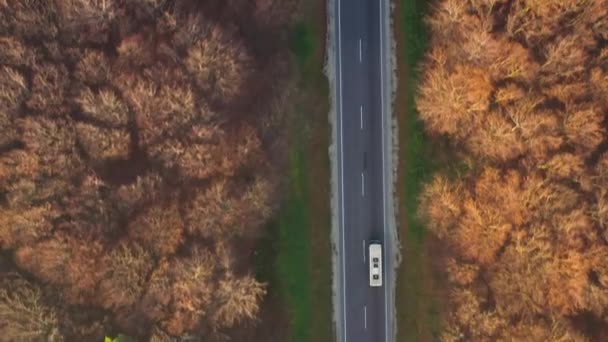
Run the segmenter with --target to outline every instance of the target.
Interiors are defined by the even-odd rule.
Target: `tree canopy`
[[[608,48],[608,2],[604,0],[573,1],[493,0],[469,1],[442,0],[428,18],[431,44],[422,68],[422,79],[417,98],[417,106],[428,134],[433,137],[445,137],[452,143],[454,154],[468,165],[460,175],[438,174],[426,186],[421,198],[420,213],[432,231],[451,252],[445,262],[451,304],[444,317],[443,341],[510,341],[575,341],[598,340],[608,335],[608,228],[606,224],[606,168],[608,161],[607,119],[608,115]]]
[[[296,1],[222,1],[161,0],[139,1],[105,0],[0,1],[0,249],[8,259],[10,274],[0,269],[0,327],[3,340],[20,341],[101,340],[110,329],[141,339],[202,334],[216,337],[239,325],[255,323],[267,286],[254,277],[250,259],[254,240],[276,208],[279,181],[275,176],[277,155],[270,159],[268,147],[279,141],[279,133],[262,129],[265,116],[281,117],[283,109],[275,103],[289,74],[288,53],[281,39]]]

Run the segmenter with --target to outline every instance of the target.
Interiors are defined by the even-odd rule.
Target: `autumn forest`
[[[445,141],[460,166],[437,174],[426,186],[421,199],[420,215],[446,251],[443,264],[447,280],[447,302],[441,325],[441,340],[447,341],[603,341],[608,335],[608,31],[608,1],[602,0],[446,0],[437,2],[427,20],[430,31],[430,48],[421,67],[421,82],[417,98],[417,106],[428,135]]]
[[[255,277],[256,242],[278,210],[285,191],[288,138],[284,132],[294,65],[287,39],[298,0],[0,0],[0,341],[100,341],[108,334],[124,333],[139,341],[169,342],[181,337],[224,342],[234,336],[252,336],[260,320],[270,284]],[[421,192],[418,214],[442,250],[436,252],[444,282],[439,338],[444,341],[603,341],[608,332],[608,0],[434,0],[426,20],[429,36],[427,53],[419,67],[420,76],[415,103],[427,137],[443,146],[442,162],[451,165],[436,172]]]
[[[123,332],[141,340],[170,341],[172,336],[226,337],[235,328],[255,325],[267,285],[255,278],[250,260],[254,239],[277,208],[278,176],[283,139],[279,134],[285,82],[290,70],[289,57],[282,41],[295,1],[255,0],[206,1],[128,0],[0,1],[0,250],[0,328],[2,341],[100,341],[106,333]]]

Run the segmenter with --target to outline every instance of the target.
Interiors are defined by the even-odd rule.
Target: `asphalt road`
[[[385,239],[387,229],[386,190],[385,138],[386,133],[385,108],[386,56],[385,49],[387,37],[385,16],[386,4],[384,0],[336,0],[336,43],[336,84],[338,140],[337,145],[338,167],[339,250],[340,276],[338,307],[340,320],[337,324],[337,334],[339,342],[389,342],[393,337],[393,321],[389,314],[391,306],[390,280],[392,266],[386,256],[391,255],[392,241]],[[383,277],[383,287],[371,288],[369,284],[369,268],[367,250],[370,239],[382,241],[384,254]]]

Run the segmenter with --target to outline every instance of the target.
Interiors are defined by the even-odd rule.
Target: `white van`
[[[382,246],[379,241],[371,241],[369,245],[369,269],[370,287],[378,287],[382,286]]]

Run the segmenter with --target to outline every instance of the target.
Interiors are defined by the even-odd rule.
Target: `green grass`
[[[425,225],[417,218],[418,198],[424,185],[441,166],[437,161],[435,148],[426,136],[415,105],[414,100],[419,74],[419,64],[425,53],[427,42],[427,36],[423,20],[428,4],[428,0],[400,0],[399,4],[400,16],[398,37],[399,59],[401,72],[397,108],[399,112],[400,132],[399,208],[400,214],[400,234],[403,247],[403,262],[398,272],[396,301],[397,307],[398,340],[403,342],[414,341],[430,341],[437,340],[440,329],[440,316],[439,304],[434,291],[436,281],[431,265],[432,256],[428,251],[428,239]]]
[[[281,214],[279,221],[280,228],[279,235],[279,250],[276,266],[281,285],[281,294],[287,301],[291,318],[291,326],[290,333],[292,341],[310,341],[310,329],[312,313],[311,300],[310,259],[310,240],[309,236],[310,216],[308,181],[306,174],[306,160],[303,152],[299,147],[295,147],[292,152],[290,164],[290,195]]]
[[[308,189],[308,178],[306,174],[307,162],[302,148],[295,147],[291,152],[290,161],[289,178],[290,182],[288,198],[283,204],[278,214],[270,224],[267,230],[268,234],[263,237],[259,243],[259,251],[256,262],[257,268],[257,278],[269,282],[269,295],[278,296],[290,316],[289,341],[310,341],[311,333],[310,329],[312,314],[312,288],[310,266],[311,255],[310,222],[310,195]],[[273,322],[264,322],[269,325]]]
[[[400,175],[403,180],[402,194],[400,204],[405,211],[408,229],[407,239],[413,247],[421,248],[426,232],[424,225],[417,219],[416,214],[418,203],[418,197],[422,189],[423,184],[430,179],[437,167],[434,162],[432,148],[424,132],[424,128],[414,103],[414,97],[417,86],[419,74],[419,63],[424,55],[426,47],[426,32],[423,20],[423,15],[426,10],[426,0],[400,0],[401,32],[403,40],[397,44],[400,49],[401,63],[405,63],[405,72],[406,78],[401,81],[406,83],[405,87],[407,91],[400,93],[401,97],[399,100],[405,111],[404,119],[401,123],[402,136],[400,149],[405,166]]]
[[[423,57],[426,50],[427,42],[427,34],[425,25],[423,20],[427,9],[429,0],[400,0],[400,23],[401,31],[405,44],[400,44],[401,52],[404,58],[403,62],[412,70],[408,74],[410,81],[415,81],[417,77],[418,64]]]
[[[298,65],[301,69],[307,66],[311,58],[314,54],[316,45],[315,42],[315,33],[314,26],[304,22],[301,22],[296,25],[292,31],[290,41],[291,42],[290,47],[297,59]]]
[[[329,158],[327,153],[329,144],[328,103],[328,85],[323,73],[323,56],[325,19],[320,14],[326,3],[321,0],[303,0],[297,20],[291,31],[289,44],[295,60],[297,79],[296,94],[292,100],[293,109],[289,116],[289,180],[288,195],[275,219],[270,225],[268,233],[259,243],[259,253],[256,261],[258,277],[269,282],[269,294],[278,297],[289,315],[288,341],[299,342],[330,342],[333,338],[331,283],[331,264],[329,184]]]

